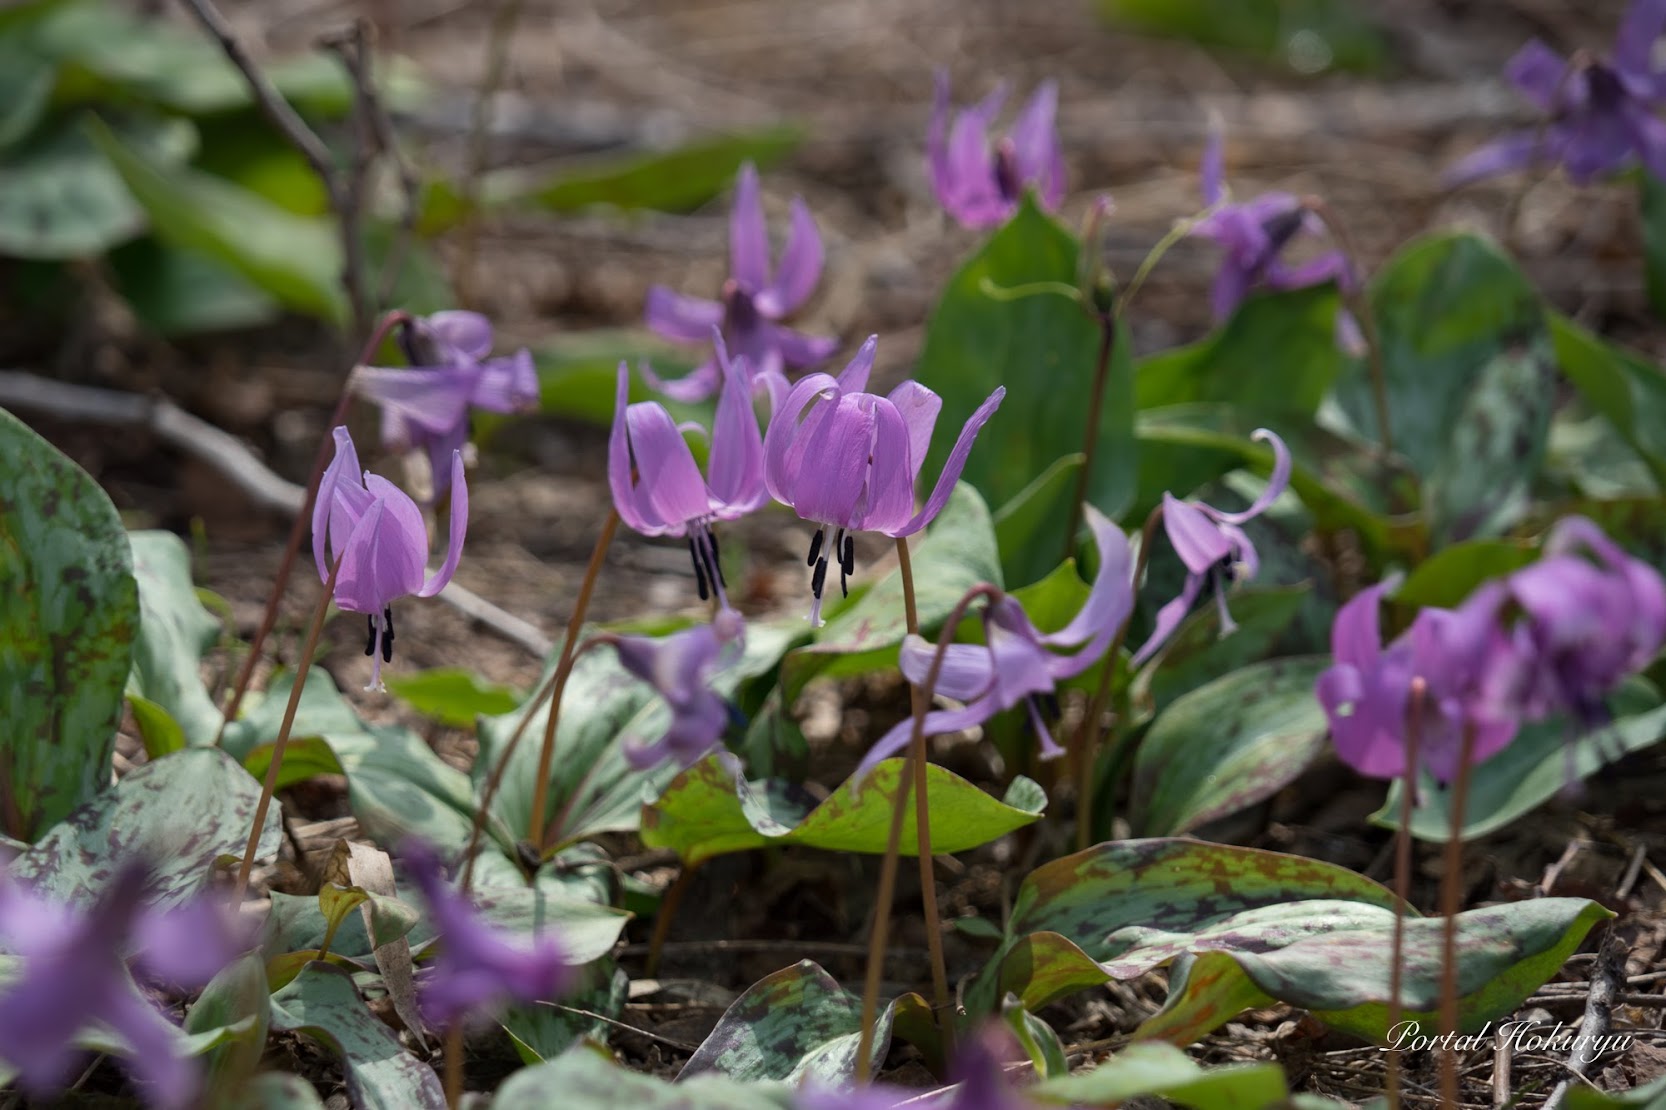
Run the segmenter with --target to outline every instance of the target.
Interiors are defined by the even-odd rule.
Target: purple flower
[[[322,477],[313,513],[313,551],[320,578],[328,582],[331,566],[340,561],[333,599],[341,610],[368,614],[369,634],[365,654],[376,656],[369,690],[382,690],[381,663],[392,659],[394,633],[390,603],[406,595],[433,597],[453,578],[460,556],[468,521],[468,495],[460,452],[453,451],[450,468],[452,491],[449,544],[445,562],[433,575],[423,578],[429,544],[422,513],[413,500],[390,481],[360,468],[356,451],[346,427],[335,428],[336,456]]]
[[[1274,453],[1274,468],[1262,493],[1248,509],[1234,513],[1224,512],[1206,504],[1182,501],[1165,492],[1162,515],[1165,531],[1188,572],[1181,594],[1158,610],[1150,638],[1133,654],[1132,663],[1137,666],[1148,660],[1179,626],[1207,582],[1214,583],[1222,636],[1237,629],[1226,606],[1226,587],[1233,581],[1254,578],[1258,570],[1258,553],[1240,526],[1264,512],[1288,486],[1292,460],[1283,441],[1268,429],[1257,429],[1250,438],[1270,442]]]
[[[1404,634],[1386,647],[1381,646],[1378,613],[1381,598],[1398,584],[1391,578],[1354,596],[1338,613],[1332,628],[1333,665],[1320,675],[1314,691],[1327,716],[1339,756],[1355,770],[1370,777],[1391,778],[1407,775],[1405,750],[1413,678],[1423,678],[1426,690],[1419,719],[1420,761],[1441,782],[1449,782],[1458,774],[1464,730],[1474,729],[1473,763],[1480,763],[1510,744],[1519,726],[1517,698],[1525,659],[1502,627],[1500,617],[1506,594],[1501,582],[1482,586],[1456,610],[1424,608]]]
[[[774,394],[785,389],[784,367],[811,367],[827,359],[839,345],[837,339],[805,335],[780,324],[809,298],[817,286],[823,265],[823,249],[818,230],[803,200],[795,196],[790,205],[790,234],[772,274],[769,243],[756,170],[749,162],[741,168],[730,224],[731,275],[724,283],[719,302],[687,297],[658,284],[648,290],[645,320],[652,331],[677,342],[704,343],[718,327],[739,359],[744,358],[751,374],[749,385],[763,384]],[[695,403],[712,395],[723,383],[723,371],[715,356],[681,379],[666,382],[644,368],[644,376],[654,388],[676,400]]]
[[[1536,38],[1528,43],[1507,64],[1506,75],[1524,97],[1546,117],[1546,122],[1505,136],[1469,154],[1444,173],[1446,184],[1453,186],[1546,162],[1560,162],[1573,182],[1582,185],[1625,166],[1635,156],[1651,175],[1666,181],[1666,126],[1656,115],[1657,106],[1666,98],[1666,74],[1654,63],[1654,48],[1666,26],[1666,1],[1634,0],[1620,25],[1611,61],[1579,55],[1567,60]]]
[[[388,450],[425,449],[429,455],[435,496],[440,499],[451,488],[451,456],[465,447],[469,437],[470,408],[502,413],[523,411],[537,406],[540,388],[530,353],[524,348],[511,356],[489,360],[493,331],[485,316],[469,311],[444,311],[416,320],[399,334],[412,365],[409,369],[358,367],[353,374],[354,389],[382,406],[382,442]]]
[[[767,498],[762,477],[763,439],[754,411],[743,358],[730,361],[722,337],[714,331],[715,355],[726,379],[714,421],[709,459],[709,481],[702,477],[681,429],[659,402],[628,403],[629,371],[625,362],[619,363],[615,412],[609,442],[609,480],[615,506],[623,522],[646,536],[687,536],[701,600],[714,592],[726,607],[727,601],[717,542],[711,526],[714,521],[735,519],[757,509]]]
[[[1565,712],[1584,725],[1597,725],[1608,719],[1604,698],[1626,677],[1646,667],[1666,640],[1666,586],[1655,569],[1627,555],[1588,519],[1573,516],[1557,523],[1549,534],[1541,560],[1511,575],[1506,582],[1509,594],[1522,613],[1516,629],[1534,663],[1525,684],[1525,715],[1534,719],[1552,712]]]
[[[443,876],[440,858],[425,842],[407,841],[400,850],[429,910],[429,918],[440,938],[441,953],[421,984],[421,1006],[424,1018],[442,1030],[511,1000],[530,1004],[555,999],[571,987],[573,975],[565,950],[553,933],[543,932],[529,944],[485,921],[466,897],[457,893]]]
[[[951,1086],[932,1093],[879,1084],[848,1089],[808,1086],[798,1093],[793,1103],[794,1110],[890,1110],[916,1106],[930,1110],[1036,1110],[1037,1104],[1024,1097],[1007,1075],[1003,1060],[1017,1059],[1020,1054],[1013,1036],[998,1025],[989,1025],[977,1035],[961,1042],[950,1069]]]
[[[939,735],[970,728],[1022,703],[1027,706],[1045,760],[1064,755],[1043,723],[1035,698],[1052,693],[1057,683],[1079,675],[1100,659],[1131,612],[1134,600],[1129,547],[1124,533],[1090,504],[1084,510],[1099,552],[1100,564],[1088,597],[1080,611],[1066,627],[1052,634],[1040,634],[1016,599],[1004,595],[985,610],[986,645],[949,643],[934,691],[964,703],[961,709],[931,711],[924,720],[925,736]],[[925,682],[938,647],[913,634],[902,645],[899,665],[912,684]],[[905,748],[911,736],[912,719],[904,719],[878,741],[852,776],[860,780],[879,762]]]
[[[941,512],[962,472],[976,436],[1004,398],[1005,388],[999,386],[965,423],[924,508],[914,512],[914,493],[942,402],[932,390],[914,381],[905,381],[884,398],[863,391],[873,364],[878,339],[871,336],[838,377],[814,372],[795,384],[773,414],[764,438],[764,475],[769,494],[807,520],[821,525],[812,540],[807,563],[813,567],[811,624],[819,626],[822,595],[830,562],[838,561],[842,590],[855,565],[852,532],[868,530],[899,538],[921,530]]]
[[[1002,223],[1016,211],[1027,188],[1034,188],[1042,208],[1056,210],[1065,193],[1064,163],[1055,126],[1058,85],[1050,80],[1042,83],[1018,116],[1010,132],[991,147],[989,131],[1008,93],[1004,82],[976,106],[958,112],[950,126],[950,86],[947,71],[936,72],[933,110],[927,137],[927,168],[932,187],[946,211],[964,227],[981,230]]]
[[[74,1043],[77,1034],[93,1025],[107,1025],[128,1045],[127,1066],[153,1106],[188,1106],[195,1097],[199,1081],[193,1062],[178,1053],[180,1034],[133,982],[123,959],[129,952],[151,974],[181,986],[201,986],[242,948],[227,918],[201,899],[169,911],[152,910],[141,902],[146,880],[143,867],[121,867],[96,907],[83,914],[44,900],[13,881],[0,882],[0,935],[6,949],[24,958],[22,974],[0,993],[0,1058],[18,1070],[25,1088],[41,1097],[64,1086],[82,1052]]]
[[[1209,209],[1189,230],[1189,234],[1214,241],[1223,249],[1223,259],[1212,290],[1211,307],[1216,324],[1228,320],[1254,287],[1284,292],[1333,281],[1345,292],[1352,288],[1354,276],[1345,255],[1339,250],[1326,251],[1303,263],[1289,264],[1282,260],[1283,251],[1302,234],[1322,235],[1323,222],[1292,193],[1269,192],[1243,203],[1229,203],[1225,187],[1223,137],[1219,130],[1212,130],[1204,155],[1201,171],[1203,198]],[[1339,309],[1336,322],[1337,345],[1349,353],[1362,354],[1364,346],[1357,322],[1345,309]]]
[[[686,768],[719,745],[732,717],[729,705],[708,686],[712,672],[739,657],[744,645],[744,621],[736,611],[724,607],[715,615],[711,623],[686,629],[665,637],[608,636],[624,669],[653,686],[671,710],[671,721],[665,733],[654,743],[643,743],[627,735],[623,740],[623,752],[632,766],[642,770],[673,759]]]

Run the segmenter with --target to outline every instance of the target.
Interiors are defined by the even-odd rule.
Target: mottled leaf
[[[792,1089],[788,1084],[740,1082],[721,1075],[698,1075],[676,1084],[616,1065],[609,1054],[579,1046],[546,1063],[518,1071],[499,1088],[492,1102],[493,1110],[549,1110],[552,1092],[560,1092],[562,1110],[613,1110],[624,1105],[639,1110],[789,1110],[793,1106]]]
[[[888,759],[877,765],[857,789],[848,781],[814,807],[781,784],[747,782],[734,762],[713,755],[683,772],[643,811],[641,835],[646,846],[671,848],[690,866],[720,854],[779,844],[794,844],[834,851],[880,854],[885,851],[903,759]],[[944,768],[932,764],[927,767],[927,794],[934,852],[948,854],[980,846],[1039,819],[1047,796],[1036,783],[1019,775],[1001,802]],[[901,852],[912,855],[916,832],[914,803],[911,795],[901,838]]]
[[[270,1024],[269,990],[262,959],[252,953],[236,961],[219,972],[190,1007],[184,1023],[185,1032],[196,1034],[223,1028],[236,1028],[240,1032],[212,1051],[205,1062],[204,1084],[211,1103],[216,1096],[223,1098],[241,1086],[251,1077],[258,1066],[265,1047]]]
[[[1136,675],[1129,693],[1139,705],[1167,706],[1179,696],[1265,658],[1293,620],[1312,590],[1309,582],[1288,586],[1250,588],[1230,594],[1228,602],[1236,630],[1222,635],[1218,606],[1204,604],[1189,615],[1151,663]]]
[[[114,743],[139,615],[130,551],[113,504],[88,474],[10,414],[0,409],[0,726],[0,826],[8,836],[30,841],[109,784]]]
[[[1557,362],[1562,372],[1592,410],[1602,415],[1646,464],[1659,487],[1666,490],[1666,375],[1653,363],[1613,345],[1558,313],[1549,313],[1549,326]]]
[[[500,1022],[525,1064],[532,1065],[555,1058],[586,1037],[605,1042],[613,1028],[606,1019],[617,1019],[626,1002],[630,980],[628,975],[609,958],[591,963],[581,970],[577,985],[557,1003],[538,1003],[512,1007],[501,1016]]]

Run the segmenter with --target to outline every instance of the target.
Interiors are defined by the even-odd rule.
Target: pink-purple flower
[[[493,344],[492,326],[484,316],[470,311],[446,311],[415,319],[398,334],[411,365],[407,369],[358,367],[352,376],[355,390],[382,406],[382,443],[389,450],[423,449],[429,456],[436,499],[444,496],[451,486],[451,456],[468,444],[470,409],[504,413],[523,411],[537,406],[540,387],[530,353],[524,348],[509,357],[488,358]]]
[[[1259,565],[1256,549],[1241,526],[1265,511],[1288,487],[1292,462],[1284,442],[1268,429],[1257,429],[1250,438],[1269,442],[1274,452],[1274,468],[1262,493],[1249,508],[1240,512],[1226,512],[1203,503],[1182,501],[1165,492],[1162,505],[1162,516],[1165,532],[1188,572],[1181,593],[1158,611],[1150,637],[1133,655],[1133,665],[1140,665],[1160,648],[1179,626],[1206,584],[1214,587],[1223,636],[1236,629],[1226,605],[1226,590],[1232,582],[1254,578]]]
[[[407,841],[400,850],[429,910],[429,919],[439,936],[440,953],[418,985],[423,1017],[437,1028],[448,1028],[468,1018],[487,1014],[503,1003],[517,1001],[529,1004],[554,1000],[569,989],[575,977],[565,949],[553,932],[543,932],[529,942],[486,921],[466,896],[459,894],[443,876],[440,858],[430,846],[418,841]]]
[[[1666,126],[1656,113],[1666,97],[1666,72],[1656,61],[1655,49],[1666,26],[1666,3],[1661,0],[1633,0],[1621,23],[1610,60],[1579,54],[1568,60],[1537,39],[1528,42],[1508,63],[1505,74],[1520,93],[1545,117],[1543,122],[1501,138],[1469,154],[1445,172],[1446,183],[1454,186],[1534,165],[1561,163],[1572,181],[1583,185],[1638,160],[1655,177],[1666,181]]]
[[[1042,759],[1064,755],[1044,723],[1035,699],[1053,693],[1056,684],[1081,674],[1101,658],[1133,609],[1134,597],[1129,546],[1123,531],[1090,504],[1083,509],[1099,553],[1099,567],[1084,606],[1063,629],[1046,635],[1038,631],[1017,599],[1004,595],[989,605],[984,614],[985,645],[949,643],[934,691],[963,703],[962,709],[933,710],[925,717],[924,732],[929,736],[960,731],[983,723],[999,712],[1025,704],[1041,745]],[[938,648],[917,635],[909,635],[902,646],[899,665],[911,683],[925,682]],[[912,719],[904,719],[877,742],[852,776],[862,778],[879,762],[905,748],[911,735]]]
[[[754,412],[744,358],[729,359],[722,337],[714,333],[715,357],[726,379],[712,429],[707,478],[702,477],[681,428],[659,402],[629,403],[629,367],[619,363],[615,412],[610,435],[608,471],[613,501],[623,522],[647,536],[686,536],[702,601],[713,593],[727,605],[717,541],[711,527],[715,521],[732,520],[758,509],[767,498],[763,480],[763,438]]]
[[[883,397],[863,391],[873,365],[878,337],[870,337],[837,378],[818,371],[798,381],[775,409],[764,438],[764,476],[769,494],[818,526],[807,557],[812,572],[812,624],[819,625],[823,592],[830,566],[839,565],[842,589],[854,566],[853,532],[874,531],[897,538],[915,533],[935,519],[949,499],[976,438],[1006,393],[999,386],[965,423],[925,505],[916,513],[913,498],[942,403],[932,390],[910,379]]]
[[[927,139],[927,169],[932,188],[947,212],[966,228],[981,229],[1001,224],[1016,211],[1026,191],[1032,189],[1043,209],[1055,210],[1063,199],[1065,187],[1064,163],[1056,130],[1057,84],[1044,81],[1021,111],[1009,133],[992,144],[989,133],[1008,92],[1004,82],[977,105],[957,112],[950,123],[950,83],[946,71],[936,73],[934,103]]]
[[[784,368],[809,368],[829,358],[838,345],[837,339],[806,335],[782,324],[809,299],[818,284],[823,265],[823,248],[817,227],[804,202],[795,196],[790,204],[790,230],[777,265],[771,267],[769,242],[756,169],[749,163],[740,171],[730,223],[730,274],[717,301],[688,297],[658,284],[649,289],[645,318],[650,330],[675,341],[704,344],[718,327],[737,359],[744,359],[750,375],[749,385],[764,385],[774,395],[785,388]],[[723,369],[715,354],[682,379],[664,381],[645,368],[644,376],[655,389],[678,401],[697,402],[714,394],[723,383]]]
[[[659,638],[614,634],[604,637],[615,649],[623,669],[652,686],[670,709],[671,719],[663,735],[649,743],[628,735],[622,737],[623,752],[633,767],[644,769],[671,760],[686,768],[718,747],[733,717],[729,704],[709,686],[712,673],[739,658],[745,643],[744,621],[736,611],[723,606],[710,622]]]
[[[433,597],[452,579],[459,561],[467,527],[469,504],[460,451],[453,451],[449,470],[452,488],[449,546],[443,566],[425,578],[429,542],[422,512],[411,498],[389,480],[361,469],[356,450],[346,427],[335,428],[336,455],[321,480],[312,516],[313,551],[320,580],[329,581],[331,567],[340,562],[333,598],[341,610],[367,614],[369,631],[365,654],[375,656],[369,689],[382,689],[381,664],[392,659],[394,636],[391,604],[406,595]]]

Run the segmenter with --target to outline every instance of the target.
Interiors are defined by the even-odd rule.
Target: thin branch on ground
[[[1621,994],[1620,986],[1625,976],[1626,946],[1610,925],[1605,934],[1592,975],[1584,1013],[1566,1067],[1569,1077],[1559,1083],[1545,1103],[1545,1110],[1558,1110],[1563,1105],[1574,1078],[1583,1079],[1596,1060],[1611,1029],[1613,1012]]]

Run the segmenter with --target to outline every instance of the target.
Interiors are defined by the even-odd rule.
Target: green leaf
[[[14,35],[0,38],[0,149],[4,149],[27,135],[45,114],[58,68],[52,61],[29,49]]]
[[[552,884],[529,887],[523,882],[518,886],[475,885],[470,897],[478,911],[491,924],[515,934],[528,937],[552,930],[558,934],[569,963],[586,964],[610,954],[631,914],[587,898],[570,896]],[[436,937],[433,921],[424,919],[413,927],[408,938],[414,950]]]
[[[1340,0],[1273,0],[1248,4],[1233,0],[1099,0],[1099,10],[1107,19],[1127,24],[1138,31],[1237,51],[1262,60],[1284,65],[1299,75],[1315,75],[1332,69],[1368,73],[1381,71],[1391,63],[1389,40],[1382,29],[1362,13],[1371,9]]]
[[[1581,731],[1561,717],[1523,726],[1509,746],[1473,769],[1462,835],[1467,840],[1500,829],[1537,808],[1574,782],[1582,781],[1610,762],[1659,743],[1666,735],[1666,708],[1658,694],[1639,681],[1624,686],[1614,700],[1615,720]],[[1444,843],[1451,835],[1450,793],[1431,784],[1422,793],[1422,799],[1412,812],[1411,832],[1421,840]],[[1373,823],[1390,828],[1399,827],[1402,804],[1402,784],[1397,779],[1382,808],[1369,818]]]
[[[281,306],[225,265],[197,251],[174,248],[147,236],[114,248],[106,257],[116,284],[140,321],[159,336],[172,337],[247,328],[271,322],[281,316]]]
[[[152,870],[146,897],[164,907],[180,904],[202,888],[213,864],[223,856],[241,857],[248,838],[261,788],[235,761],[217,749],[189,749],[139,767],[49,830],[33,847],[10,864],[9,875],[67,903],[92,905],[122,862],[141,861]],[[275,856],[281,841],[280,807],[271,806],[256,850],[259,856]]]
[[[1076,284],[1078,244],[1074,236],[1028,200],[952,278],[930,320],[917,372],[917,379],[940,394],[944,402],[923,473],[931,481],[939,473],[965,420],[1001,384],[1009,391],[969,455],[963,476],[990,504],[1005,505],[1061,457],[1084,444],[1087,400],[1092,394],[1101,337],[1101,326],[1072,298],[1050,292],[990,295],[988,285],[1004,291],[1041,283]],[[1133,380],[1131,340],[1120,327],[1108,371],[1087,498],[1113,519],[1120,516],[1134,493]],[[1034,543],[1065,550],[1064,517],[1053,523],[1055,538],[1037,533]]]
[[[338,323],[347,317],[345,294],[341,287],[342,256],[340,243],[328,222],[296,216],[229,182],[194,170],[165,167],[97,121],[90,122],[90,132],[150,218],[155,235],[166,244],[199,253],[227,267],[286,307]]]
[[[114,505],[88,474],[10,414],[0,409],[0,726],[0,826],[8,836],[29,841],[107,786],[139,612],[130,551]]]
[[[476,716],[501,716],[514,710],[521,696],[510,687],[488,682],[470,670],[453,667],[386,675],[386,684],[391,692],[419,712],[448,725],[463,728],[473,727]]]
[[[1559,313],[1549,313],[1549,322],[1556,358],[1562,372],[1592,410],[1602,415],[1647,465],[1657,484],[1666,491],[1666,377],[1656,365],[1609,343]]]
[[[222,630],[221,622],[200,603],[192,581],[190,553],[182,539],[169,532],[145,531],[129,533],[141,617],[126,691],[130,700],[141,698],[164,711],[187,745],[204,746],[213,744],[223,718],[204,685],[199,670],[203,656],[217,643]],[[147,714],[134,707],[149,744],[150,729],[144,727]]]
[[[317,896],[298,896],[273,891],[268,928],[268,950],[294,953],[319,949],[328,927]],[[397,898],[368,893],[377,934],[374,940],[386,945],[409,935],[423,917],[414,906]],[[374,944],[361,914],[345,914],[332,940],[329,953],[365,967],[373,967]]]
[[[321,737],[299,737],[286,742],[283,762],[278,774],[275,789],[284,789],[324,774],[346,774],[328,741]],[[272,741],[260,744],[250,750],[243,762],[245,769],[255,778],[264,782],[276,744]]]
[[[1661,1076],[1654,1081],[1626,1091],[1603,1092],[1582,1084],[1573,1086],[1569,1091],[1566,1103],[1569,1110],[1663,1110],[1666,1106],[1666,1076]]]
[[[623,1009],[628,993],[630,977],[611,960],[604,959],[585,966],[578,985],[562,998],[559,1003],[541,1003],[513,1007],[502,1015],[500,1022],[509,1035],[524,1063],[531,1065],[553,1059],[587,1037],[606,1042],[611,1026],[604,1018],[616,1019]],[[590,1017],[575,1010],[587,1011]]]
[[[1329,725],[1314,695],[1314,682],[1331,661],[1327,656],[1269,660],[1237,670],[1183,695],[1158,715],[1141,744],[1135,762],[1132,794],[1136,801],[1134,826],[1149,835],[1178,834],[1239,811],[1274,794],[1296,778],[1323,749]]]
[[[1135,393],[1139,410],[1182,404],[1215,402],[1230,404],[1246,423],[1278,426],[1297,416],[1311,417],[1344,368],[1345,361],[1337,346],[1335,322],[1340,303],[1334,286],[1322,286],[1249,298],[1219,330],[1192,344],[1158,352],[1136,362]]]
[[[7,150],[0,172],[0,253],[15,257],[39,259],[69,259],[93,256],[140,233],[145,225],[145,212],[85,130],[82,122],[91,118],[78,113],[58,118],[37,129],[32,136]],[[184,172],[181,165],[196,147],[196,134],[189,121],[125,115],[111,123],[116,140],[156,167],[160,176]]]
[[[549,1110],[552,1092],[559,1092],[563,1110],[613,1110],[624,1105],[639,1110],[790,1110],[794,1103],[791,1086],[740,1082],[718,1075],[700,1075],[673,1084],[661,1079],[614,1065],[610,1054],[578,1046],[556,1059],[515,1073],[499,1088],[491,1104],[493,1110]]]
[[[1149,666],[1140,670],[1130,690],[1135,701],[1164,707],[1185,693],[1265,658],[1294,619],[1312,590],[1309,582],[1294,585],[1246,589],[1232,594],[1227,602],[1238,629],[1227,634],[1221,633],[1218,607],[1205,605],[1188,616]]]
[[[311,1084],[301,1076],[291,1072],[272,1071],[258,1074],[242,1089],[241,1096],[252,1110],[324,1110],[324,1104]]]
[[[212,1104],[216,1095],[224,1098],[243,1085],[258,1067],[266,1042],[271,1016],[269,993],[264,966],[259,955],[250,953],[224,968],[210,981],[190,1008],[184,1024],[187,1033],[199,1034],[221,1029],[238,1029],[230,1039],[213,1050],[206,1064],[205,1086],[209,1096],[204,1103]]]
[[[1395,603],[1420,607],[1455,607],[1484,581],[1508,575],[1534,561],[1535,550],[1525,542],[1506,540],[1473,540],[1447,547],[1421,563],[1409,574],[1393,596]]]
[[[1280,1103],[1289,1096],[1282,1068],[1272,1061],[1203,1069],[1176,1046],[1160,1043],[1135,1043],[1089,1071],[1045,1080],[1026,1090],[1028,1097],[1039,1102],[1083,1106],[1107,1106],[1125,1103],[1140,1096],[1155,1096],[1198,1110],[1260,1110]]]
[[[1645,274],[1648,297],[1657,318],[1666,319],[1666,184],[1645,170],[1639,174],[1639,193]]]
[[[1016,996],[1008,995],[1003,1002],[1003,1020],[1020,1045],[1039,1079],[1045,1080],[1069,1074],[1069,1066],[1062,1043],[1052,1027],[1029,1011]]]
[[[1051,572],[1058,561],[1044,540],[1052,523],[1067,519],[1086,457],[1079,452],[1058,459],[1031,483],[995,512],[993,524],[1001,561],[1002,578],[1007,582],[1029,584],[1039,581]]]
[[[829,606],[827,623],[816,632],[814,642],[790,653],[783,663],[783,687],[789,699],[796,697],[813,676],[843,676],[895,668],[907,627],[900,570],[895,570],[849,603]],[[981,582],[1002,585],[1001,569],[990,514],[976,490],[961,482],[911,558],[920,628],[928,635],[943,622],[968,589]]]
[[[743,1081],[777,1080],[797,1086],[807,1080],[828,1083],[848,1083],[855,1071],[861,1028],[861,999],[843,989],[833,977],[812,961],[803,960],[755,983],[734,1001],[682,1070],[685,1078],[713,1071]],[[916,1016],[929,1008],[918,995],[908,994],[887,1004],[879,1016],[872,1037],[872,1064],[877,1067],[888,1051],[894,1024],[905,1010]]]
[[[444,1108],[447,1102],[435,1071],[403,1048],[391,1030],[369,1010],[348,974],[327,964],[313,962],[271,998],[273,1027],[287,1031],[306,1033],[343,1059],[348,1096],[352,1105],[369,1110],[408,1108]]]
[[[1404,247],[1382,268],[1371,285],[1371,302],[1377,320],[1394,447],[1425,480],[1424,500],[1432,532],[1451,541],[1500,532],[1519,519],[1543,459],[1555,389],[1549,332],[1538,295],[1514,264],[1489,241],[1470,233],[1447,232],[1425,236]],[[1338,383],[1337,396],[1357,429],[1375,430],[1377,419],[1369,373],[1361,366]]]
[[[782,783],[745,782],[736,764],[720,755],[705,758],[677,776],[657,799],[643,808],[641,836],[645,846],[672,849],[690,866],[721,854],[778,844],[797,844],[834,851],[880,854],[885,851],[903,759],[880,761],[857,789],[849,780],[814,808]],[[933,764],[927,766],[927,789],[934,853],[951,854],[985,844],[1038,819],[1046,804],[1045,792],[1032,781],[1019,775],[1000,802],[946,769]],[[903,855],[912,854],[915,832],[914,802],[911,795],[900,842]]]

